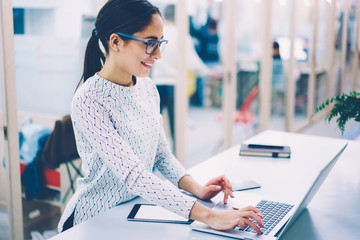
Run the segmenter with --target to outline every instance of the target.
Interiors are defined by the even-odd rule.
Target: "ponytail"
[[[99,40],[96,33],[95,28],[93,32],[93,33],[89,40],[86,48],[84,61],[83,72],[82,76],[76,88],[76,89],[90,77],[94,75],[95,73],[100,71],[105,61],[105,57],[99,46]]]

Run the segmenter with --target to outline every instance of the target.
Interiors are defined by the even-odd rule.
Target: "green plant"
[[[349,95],[344,93],[340,95],[331,98],[325,101],[319,106],[315,110],[314,114],[321,111],[334,102],[334,105],[325,118],[329,123],[333,118],[337,117],[336,121],[339,128],[343,135],[345,129],[345,125],[349,119],[353,119],[356,121],[360,121],[360,93],[355,92],[351,92]]]

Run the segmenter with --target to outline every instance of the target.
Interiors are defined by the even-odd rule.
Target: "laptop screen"
[[[314,196],[324,181],[335,164],[347,146],[349,144],[346,144],[339,152],[319,173],[312,185],[307,192],[305,196],[302,200],[300,204],[297,209],[293,215],[288,221],[286,225],[282,228],[279,231],[276,235],[278,237],[285,233],[288,228],[294,223],[297,218],[307,206]]]

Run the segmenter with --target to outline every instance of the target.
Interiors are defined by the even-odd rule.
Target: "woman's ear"
[[[123,41],[120,37],[120,36],[115,33],[114,33],[110,35],[109,42],[109,48],[113,50],[114,51],[119,51],[120,47],[120,46]]]

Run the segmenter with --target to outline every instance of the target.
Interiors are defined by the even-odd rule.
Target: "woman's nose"
[[[152,55],[152,57],[153,57],[158,60],[162,58],[162,55],[159,47],[157,46],[155,50]]]

